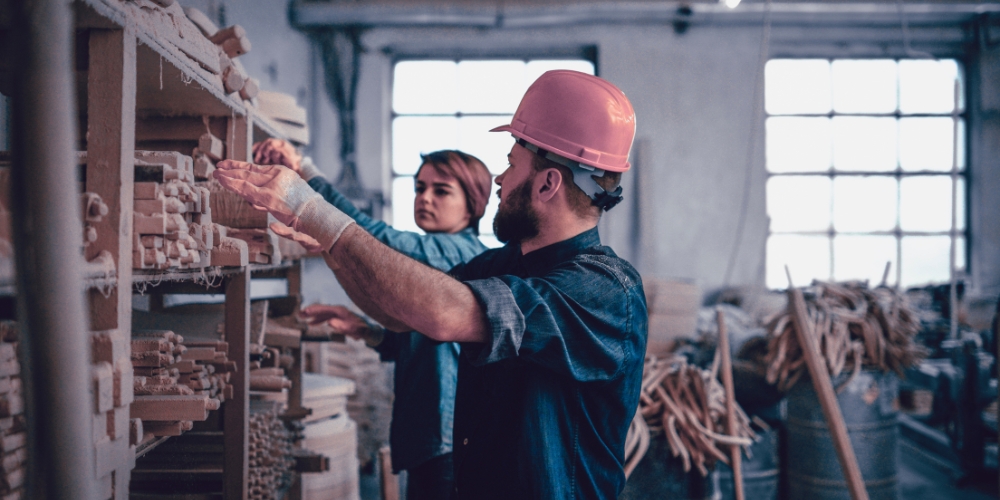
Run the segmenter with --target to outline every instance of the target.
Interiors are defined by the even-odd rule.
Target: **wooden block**
[[[189,211],[187,204],[183,201],[177,197],[166,197],[164,200],[164,209],[167,213],[174,214],[181,214],[185,213]]]
[[[13,376],[18,376],[20,373],[20,367],[19,362],[15,359],[0,362],[0,377]]]
[[[165,218],[165,232],[181,232],[186,233],[189,231],[189,227],[181,214],[175,213],[169,213]],[[136,214],[137,218],[138,214]]]
[[[215,44],[220,44],[231,38],[241,38],[246,37],[246,31],[241,25],[233,25],[218,30],[212,35],[207,38]]]
[[[298,348],[301,344],[301,337],[302,333],[300,329],[289,328],[272,322],[268,322],[267,329],[264,338],[264,344],[269,346],[278,347]]]
[[[161,196],[163,193],[159,183],[155,182],[134,182],[134,200],[154,200]]]
[[[185,429],[185,423],[181,421],[145,421],[143,424],[143,429],[146,434],[150,434],[157,437],[166,436],[178,436],[191,428]]]
[[[128,434],[130,426],[130,410],[128,406],[116,408],[106,413],[106,430],[109,438],[114,439],[120,439],[125,438]]]
[[[26,469],[22,467],[6,472],[0,476],[1,481],[5,491],[17,490],[23,486],[25,481]]]
[[[129,450],[128,439],[111,440],[107,438],[103,440],[95,443],[95,463],[96,473],[99,478],[108,475],[120,466],[128,462],[127,454]]]
[[[196,180],[202,181],[210,179],[215,169],[215,165],[208,157],[203,154],[198,156],[194,161],[194,176]]]
[[[174,421],[181,420],[202,421],[207,420],[209,409],[217,409],[217,400],[213,406],[207,397],[199,395],[189,396],[137,396],[131,406],[131,416],[142,420],[165,421]]]
[[[151,235],[140,236],[140,242],[142,247],[146,249],[162,249],[164,240],[163,236]]]
[[[280,391],[283,389],[291,388],[291,381],[283,376],[253,376],[251,373],[250,380],[250,389],[257,391]]]
[[[156,199],[138,199],[134,201],[134,212],[145,215],[158,215],[162,216],[166,210],[164,198],[160,198]]]
[[[188,18],[207,38],[213,35],[218,31],[218,27],[212,22],[210,18],[201,11],[193,7],[187,7],[182,9]]]
[[[114,406],[121,407],[126,406],[132,402],[133,398],[133,387],[134,369],[128,357],[121,357],[115,367],[113,384],[114,396]]]
[[[0,439],[0,443],[2,443],[2,451],[5,453],[9,453],[26,446],[27,442],[27,434],[23,432],[5,435]]]
[[[202,360],[213,360],[217,351],[212,347],[189,347],[181,357],[182,360],[193,360],[197,361]]]
[[[1,463],[4,472],[9,472],[25,466],[27,458],[27,448],[23,447],[3,455]]]
[[[167,231],[166,218],[162,215],[147,215],[136,213],[133,216],[134,230],[135,234],[146,235],[164,235]]]
[[[92,414],[92,439],[95,443],[109,437],[108,432],[108,417],[106,413],[100,414]]]
[[[142,353],[132,353],[131,357],[131,361],[134,367],[164,367],[170,365],[173,361],[173,355],[157,352],[144,352]]]
[[[8,377],[4,377],[0,378],[0,394],[6,394],[11,392],[11,379],[8,375]]]
[[[110,410],[114,407],[114,393],[113,386],[114,372],[112,364],[104,361],[96,364],[92,365],[91,372],[93,384],[94,398],[94,413],[102,414]]]
[[[248,38],[244,36],[245,37],[232,38],[226,39],[221,45],[222,49],[230,59],[235,58],[247,53],[251,50],[252,46]]]
[[[151,164],[161,164],[166,165],[179,172],[193,172],[193,165],[191,157],[175,151],[147,151],[135,150],[135,159],[141,162]]]
[[[181,374],[189,373],[193,373],[197,369],[198,365],[192,360],[182,360],[168,366],[168,368],[173,369],[177,369]]]
[[[229,65],[223,72],[222,79],[225,92],[229,94],[240,91],[245,84],[246,80],[242,74],[233,66]]]
[[[219,161],[225,158],[224,151],[224,142],[210,133],[206,132],[200,136],[198,145],[199,151],[213,161]]]
[[[148,338],[146,339],[135,339],[131,341],[131,345],[132,353],[159,352],[170,353],[173,348],[173,344],[167,340],[162,338]]]
[[[240,96],[245,100],[251,100],[257,97],[260,90],[259,86],[259,82],[254,78],[248,78],[244,84],[243,88],[239,92]]]
[[[16,358],[16,349],[14,343],[0,343],[0,361],[7,361],[12,360]]]
[[[211,261],[213,265],[222,266],[245,266],[249,264],[249,253],[247,245],[244,241],[226,237],[223,237],[212,251],[211,256]]]
[[[144,433],[143,420],[136,418],[130,419],[129,434],[129,442],[131,446],[137,446],[142,440]]]
[[[252,206],[238,194],[232,192],[221,186],[218,182],[213,180],[202,185],[210,190],[210,203],[213,222],[232,228],[268,228],[267,211],[258,210]]]
[[[92,363],[102,362],[113,363],[129,354],[129,346],[127,337],[116,329],[94,332],[91,334]]]

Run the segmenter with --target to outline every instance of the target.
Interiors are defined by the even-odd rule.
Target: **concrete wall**
[[[970,133],[970,201],[969,218],[971,234],[970,239],[970,266],[972,282],[984,294],[994,296],[1000,294],[1000,45],[985,49],[975,56],[975,71],[970,79],[971,91],[971,102],[978,105],[971,121]]]

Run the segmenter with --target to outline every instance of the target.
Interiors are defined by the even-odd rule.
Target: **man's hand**
[[[223,160],[218,163],[213,175],[221,185],[237,193],[257,208],[268,211],[279,221],[293,229],[314,238],[324,250],[330,249],[347,227],[354,223],[353,219],[328,203],[292,170],[280,165],[258,165],[232,160]]]
[[[298,174],[301,174],[301,167],[302,157],[293,145],[287,141],[273,138],[270,138],[253,145],[253,158],[255,163],[265,165],[282,165],[289,168]]]
[[[335,332],[347,335],[353,338],[362,340],[372,347],[382,342],[384,334],[382,328],[374,328],[361,317],[343,306],[332,305],[321,305],[317,304],[306,307],[300,311],[300,315],[306,319],[311,326],[326,322]]]

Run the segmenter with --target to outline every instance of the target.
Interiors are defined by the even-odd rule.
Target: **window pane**
[[[524,61],[510,60],[486,60],[484,61],[462,61],[458,63],[459,101],[459,111],[466,113],[496,113],[513,114],[523,94],[525,65]]]
[[[829,177],[807,176],[774,176],[768,180],[766,190],[767,211],[770,218],[771,231],[827,231],[830,226],[830,201],[831,183]]]
[[[496,189],[493,189],[490,196],[482,218],[479,224],[479,231],[481,236],[492,235],[493,233],[493,223],[498,207],[499,199],[496,195]]]
[[[920,118],[903,118],[899,120],[899,148],[900,166],[905,171],[929,171],[950,172],[955,161],[953,157],[955,140],[955,123],[951,117],[922,117]],[[962,135],[964,131],[960,126],[958,133],[958,139],[959,151],[963,149],[964,139]],[[964,155],[958,159],[964,162]]]
[[[839,113],[891,113],[896,111],[897,103],[897,66],[895,60],[837,60],[832,63],[833,93],[833,110]]]
[[[896,170],[897,164],[896,152],[897,148],[897,124],[895,118],[869,117],[854,117],[838,116],[833,118],[833,163],[836,170],[843,171],[861,171],[888,172]]]
[[[414,180],[413,176],[404,176],[393,179],[392,186],[392,215],[393,227],[399,230],[406,231],[413,231],[424,234],[415,223],[413,210],[415,197]]]
[[[393,172],[397,174],[414,175],[421,164],[420,154],[445,149],[458,149],[458,117],[398,117],[393,120],[392,127],[392,150]]]
[[[894,229],[897,221],[897,182],[895,178],[876,176],[839,176],[834,178],[833,185],[834,228],[839,232],[852,232],[885,231]]]
[[[831,111],[831,82],[829,61],[802,59],[795,60],[783,59],[772,59],[765,66],[765,107],[768,114],[825,113]]]
[[[952,196],[952,180],[950,176],[938,175],[940,176],[924,176],[903,178],[900,182],[900,226],[903,231],[930,232],[951,230]],[[958,215],[959,229],[964,225],[964,207],[958,206]]]
[[[899,64],[900,84],[900,111],[905,114],[914,113],[951,113],[955,108],[955,82],[959,79],[960,85],[958,94],[959,110],[964,109],[964,97],[958,65],[955,60],[901,60]]]
[[[888,261],[892,264],[887,282],[890,286],[895,283],[897,259],[897,239],[893,236],[871,236],[839,235],[834,238],[834,251],[833,258],[834,280],[840,281],[849,280],[867,280],[872,287],[880,284]]]
[[[458,148],[467,153],[475,156],[485,163],[488,169],[495,175],[502,173],[507,167],[507,155],[514,143],[510,134],[504,133],[490,133],[489,130],[497,126],[511,122],[511,116],[507,115],[484,117],[461,117],[458,121]]]
[[[944,283],[950,280],[949,266],[950,258],[950,238],[946,236],[910,236],[902,238],[902,268],[902,287],[920,286],[930,283]],[[964,239],[956,237],[956,268],[960,270],[965,268],[965,249]]]
[[[767,247],[767,274],[766,281],[769,288],[787,289],[788,281],[785,271],[785,265],[789,267],[792,277],[794,286],[802,286],[810,284],[813,279],[829,280],[830,276],[830,255],[829,239],[825,236],[781,235],[773,235],[768,238]]]
[[[436,113],[450,114],[458,111],[458,71],[456,63],[452,61],[403,61],[395,64],[393,87],[393,110],[397,113]]]
[[[830,118],[802,117],[769,117],[766,122],[766,158],[768,171],[776,173],[797,172],[820,172],[829,171],[831,164],[831,151],[832,143]]]

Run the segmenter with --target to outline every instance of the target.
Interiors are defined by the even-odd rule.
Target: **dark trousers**
[[[424,462],[413,468],[407,470],[407,481],[406,496],[407,500],[455,500],[453,463],[451,452],[433,458]]]

